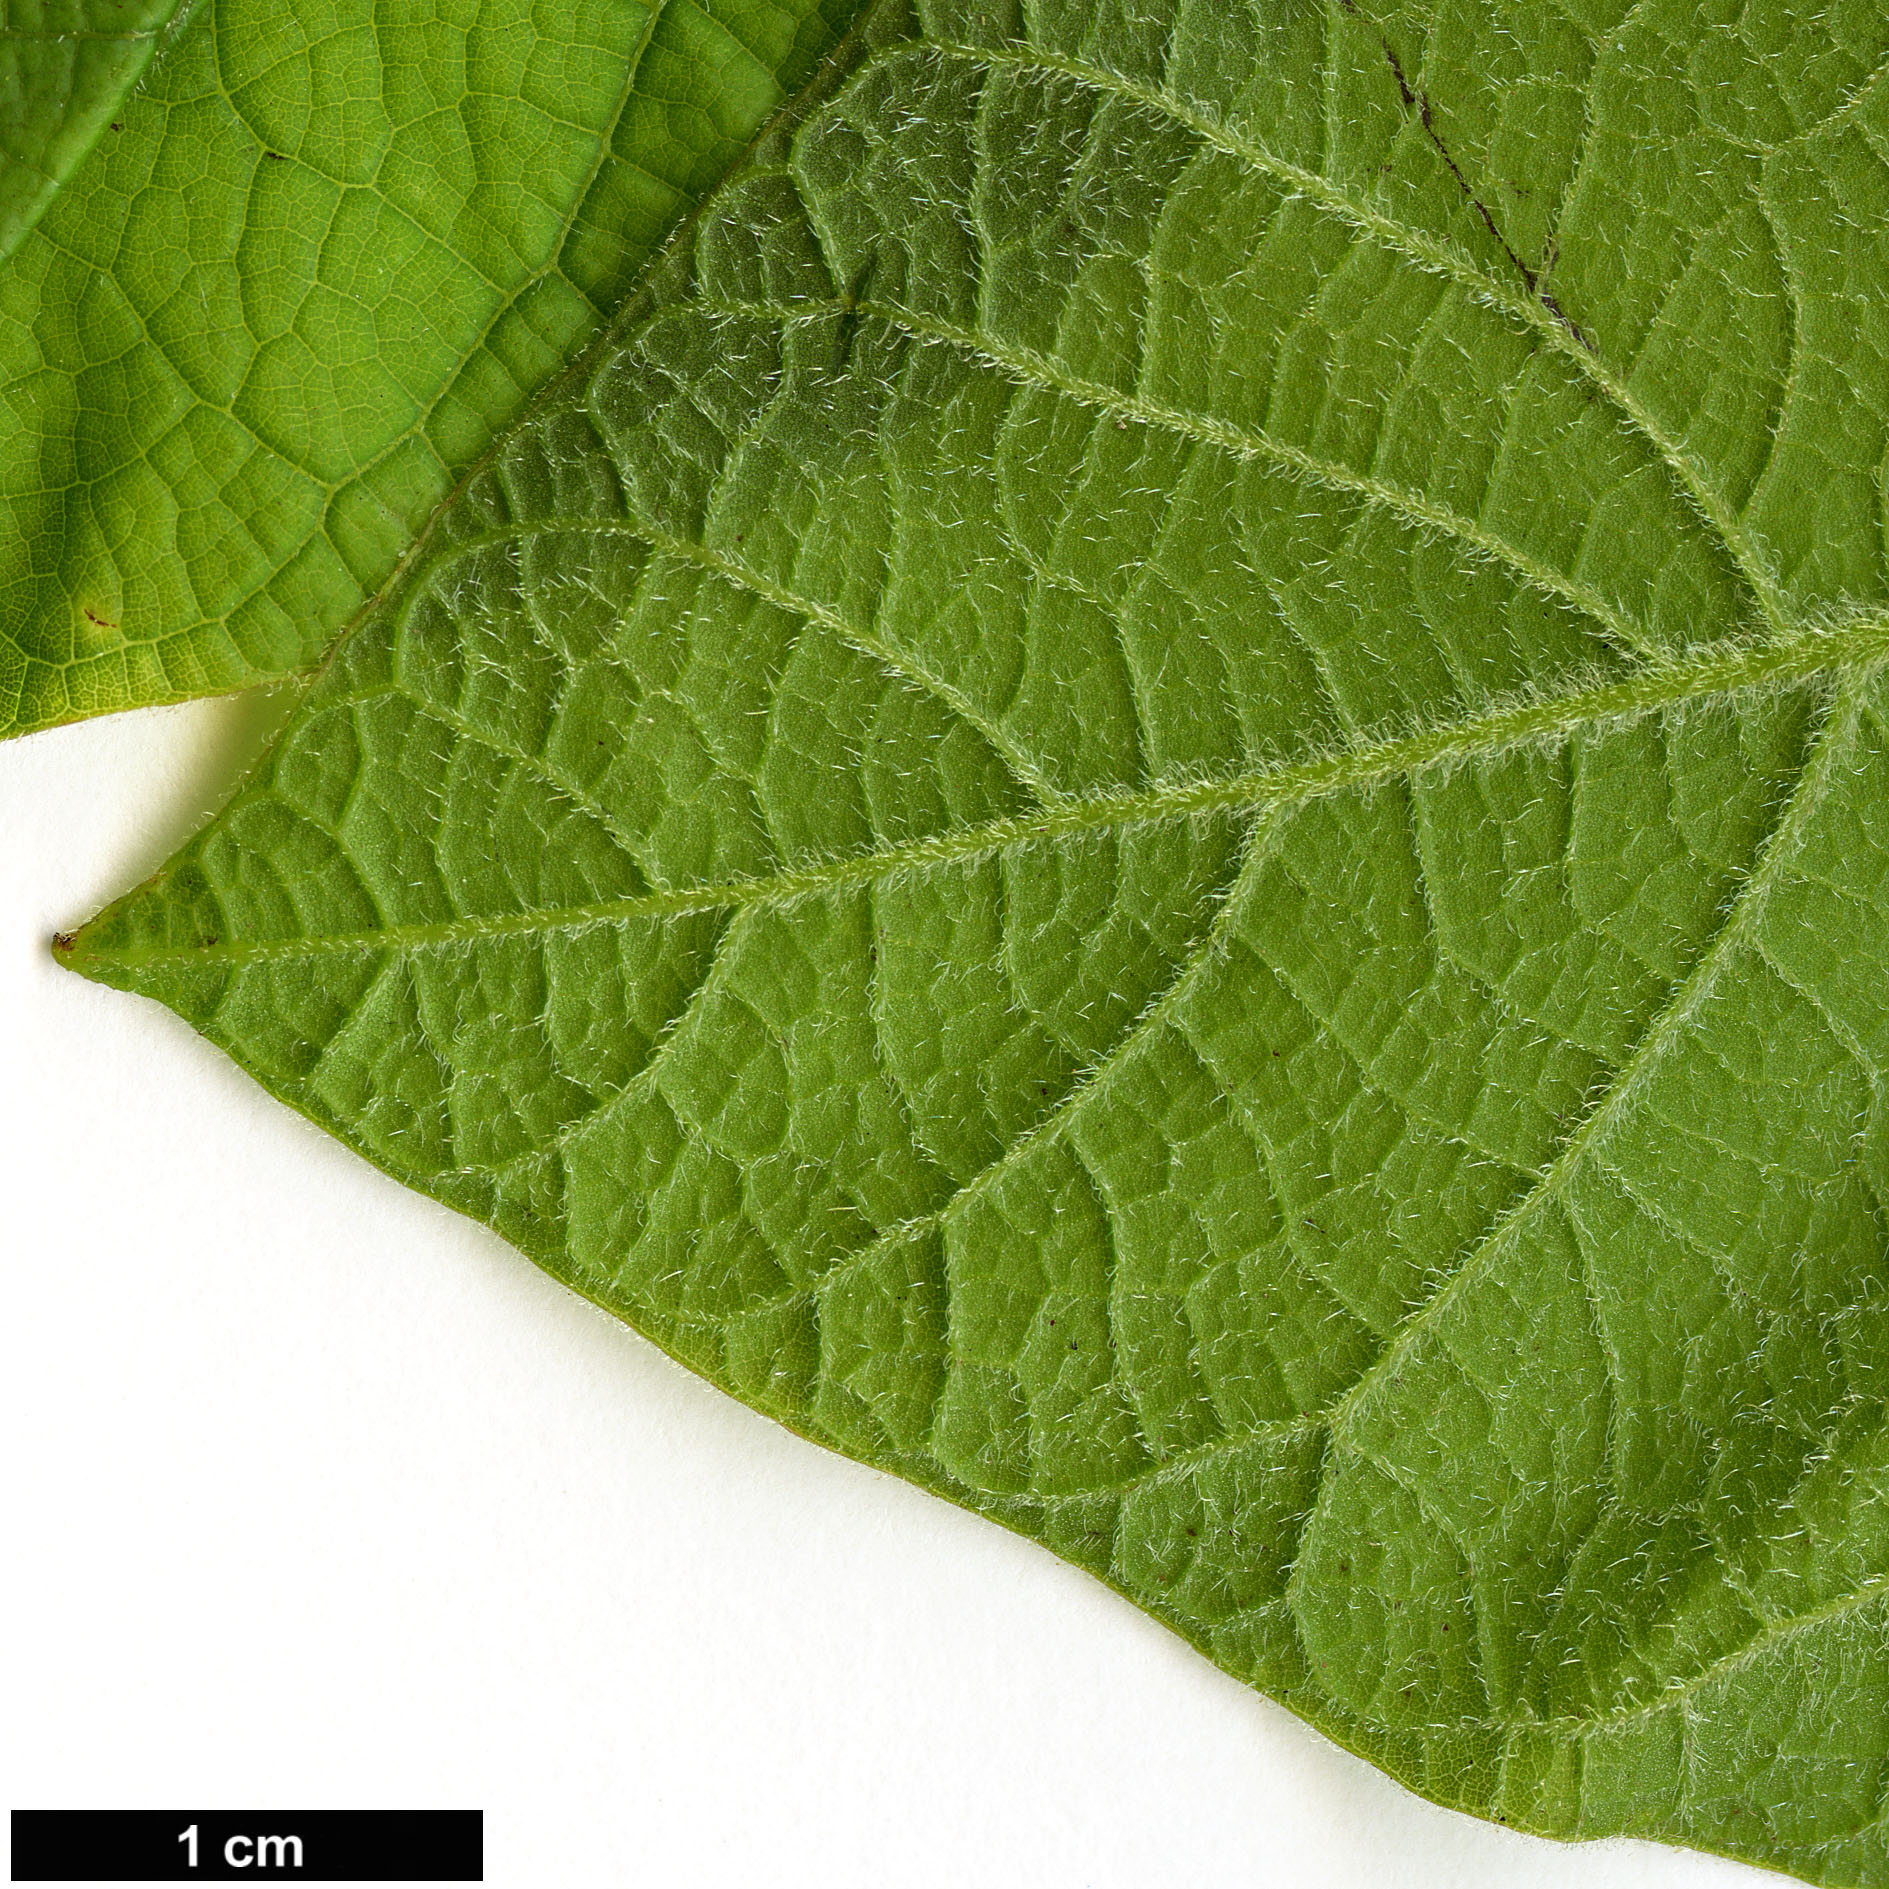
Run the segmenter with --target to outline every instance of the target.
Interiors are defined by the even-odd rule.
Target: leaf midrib
[[[1802,771],[1789,805],[1711,944],[1591,1110],[1551,1163],[1471,1247],[1424,1301],[1385,1334],[1380,1350],[1347,1388],[1318,1408],[1228,1433],[1177,1456],[1157,1461],[1127,1478],[1078,1492],[1123,1494],[1144,1482],[1164,1479],[1261,1442],[1326,1429],[1334,1451],[1352,1451],[1376,1461],[1375,1453],[1346,1434],[1347,1426],[1370,1391],[1476,1274],[1501,1251],[1518,1226],[1545,1201],[1554,1199],[1708,997],[1732,949],[1752,936],[1777,875],[1796,854],[1798,836],[1820,802],[1823,784],[1862,712],[1861,688],[1852,688],[1847,718],[1828,717],[1811,763]],[[1138,1038],[1180,1000],[1222,929],[1253,862],[1250,838],[1235,883],[1208,938],[1191,954],[1187,966],[1103,1060],[1090,1068],[1056,1110],[933,1209],[890,1228],[813,1279],[746,1309],[752,1312],[800,1300],[814,1300],[885,1252],[943,1223],[1076,1113]],[[650,1076],[662,1051],[607,1107],[612,1107]]]
[[[1231,776],[1186,778],[1135,792],[1086,795],[1043,810],[771,874],[655,890],[623,898],[322,935],[115,951],[90,945],[84,931],[67,947],[73,966],[240,963],[407,948],[438,948],[537,931],[569,931],[645,918],[788,904],[941,865],[960,864],[1099,829],[1121,830],[1173,820],[1275,811],[1389,778],[1490,757],[1531,741],[1559,741],[1585,728],[1752,689],[1782,690],[1839,674],[1860,674],[1889,659],[1889,615],[1751,644],[1713,646],[1682,662],[1648,666],[1632,676],[1551,698],[1500,706],[1470,718]]]

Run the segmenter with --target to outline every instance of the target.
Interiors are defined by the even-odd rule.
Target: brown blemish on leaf
[[[1553,265],[1559,244],[1552,238],[1542,271],[1538,271],[1524,262],[1509,242],[1487,206],[1476,193],[1436,128],[1429,95],[1411,86],[1398,55],[1388,40],[1380,34],[1378,38],[1406,109],[1414,112],[1427,138],[1482,223],[1539,303],[1573,339],[1592,354],[1595,345],[1582,329],[1566,315],[1553,295],[1541,287],[1541,277]],[[1347,10],[1355,15],[1356,7],[1345,0]]]

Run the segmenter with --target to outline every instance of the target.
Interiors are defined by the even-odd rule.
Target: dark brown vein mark
[[[879,253],[876,248],[867,258],[838,304],[840,313],[836,336],[833,370],[835,375],[843,374],[849,368],[863,309],[880,261]]]
[[[1593,342],[1565,313],[1553,294],[1541,286],[1541,273],[1530,267],[1512,247],[1488,207],[1475,192],[1434,125],[1432,106],[1427,93],[1412,88],[1396,52],[1381,32],[1378,39],[1394,77],[1406,110],[1414,111],[1427,138],[1499,247],[1537,300],[1576,341],[1591,354],[1597,352]],[[1340,0],[1347,12],[1357,15],[1355,0]],[[1548,267],[1552,264],[1558,245],[1550,244]]]

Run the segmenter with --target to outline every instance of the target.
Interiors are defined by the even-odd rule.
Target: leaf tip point
[[[55,932],[50,939],[50,951],[54,961],[64,968],[79,975],[90,977],[96,976],[93,954],[87,949],[89,924]]]

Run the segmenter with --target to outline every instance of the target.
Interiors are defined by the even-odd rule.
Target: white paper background
[[[700,1383],[472,1224],[393,1184],[266,1095],[165,1010],[59,972],[45,941],[154,868],[224,793],[267,712],[233,700],[108,719],[0,745],[0,1154],[6,1294],[5,1794],[12,1807],[483,1807],[490,1882],[506,1889],[613,1884],[1134,1889],[1211,1885],[1727,1889],[1777,1878],[1651,1844],[1552,1845],[1444,1812],[1405,1792],[1229,1678],[1098,1584],[997,1528],[792,1437]]]

